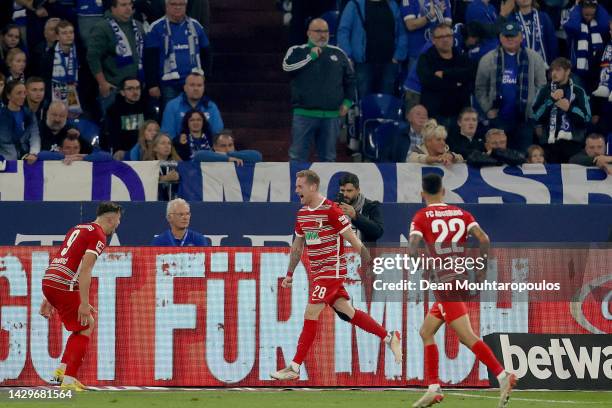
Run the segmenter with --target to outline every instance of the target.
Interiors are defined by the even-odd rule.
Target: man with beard
[[[78,137],[81,147],[81,153],[87,154],[91,153],[91,147],[89,143],[83,139],[79,138],[80,134],[78,130],[67,124],[68,114],[68,110],[65,104],[60,101],[55,101],[50,104],[47,112],[46,119],[40,128],[41,146],[41,150],[46,151],[59,151],[63,140],[67,137]]]
[[[368,200],[360,190],[359,178],[355,174],[349,173],[345,173],[341,178],[339,182],[340,190],[338,196],[338,203],[343,213],[351,219],[351,223],[357,237],[361,239],[365,244],[374,243],[384,234],[383,219],[379,201]]]

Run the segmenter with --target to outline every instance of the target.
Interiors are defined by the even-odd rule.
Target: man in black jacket
[[[421,98],[421,103],[426,107],[430,117],[434,118],[448,129],[455,124],[459,112],[465,107],[470,105],[470,93],[474,84],[476,68],[472,61],[465,55],[460,53],[457,49],[453,49],[453,30],[448,24],[440,24],[434,28],[431,35],[433,46],[419,57],[417,65],[417,74],[422,85]]]
[[[283,70],[291,74],[291,83],[293,112],[292,135],[293,141],[289,151],[290,161],[308,161],[311,141],[315,141],[319,161],[333,162],[336,158],[336,145],[340,129],[340,118],[345,116],[355,99],[354,73],[347,56],[340,48],[329,45],[329,27],[323,19],[314,19],[310,24],[307,32],[309,40],[307,44],[290,47],[283,60]]]
[[[355,230],[358,237],[366,244],[374,244],[384,234],[383,221],[383,216],[380,207],[380,202],[369,200],[360,192],[358,177],[354,174],[350,173],[345,173],[339,181],[340,191],[338,199],[342,194],[343,198],[339,204],[344,214],[350,217],[353,229]]]

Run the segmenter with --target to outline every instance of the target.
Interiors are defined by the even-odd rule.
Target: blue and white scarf
[[[166,28],[166,34],[164,38],[164,59],[162,81],[180,80],[180,76],[178,69],[172,36],[170,22],[167,17],[164,17],[164,21]],[[204,73],[202,69],[200,58],[200,52],[199,37],[193,19],[186,17],[186,21],[188,26],[188,43],[190,58],[190,64],[191,72],[196,72],[203,75]]]
[[[206,134],[202,133],[201,137],[198,138],[189,133],[188,137],[188,141],[190,149],[190,159],[193,159],[194,154],[199,151],[204,150],[212,150],[210,143]]]
[[[611,91],[612,87],[612,40],[606,47],[602,55],[601,63],[600,80],[598,87],[592,94],[597,97],[608,98],[608,100],[612,101],[612,95]]]
[[[590,69],[589,61],[599,50],[603,48],[603,40],[601,34],[597,32],[598,24],[596,19],[594,19],[588,24],[581,21],[581,27],[577,42],[576,42],[574,51],[576,58],[576,69],[578,74],[586,74]]]
[[[553,144],[558,140],[572,140],[572,135],[573,129],[571,123],[568,119],[568,112],[563,111],[554,104],[551,109],[549,123],[548,144]],[[569,85],[563,89],[564,93],[563,98],[568,99],[571,109],[571,104],[575,98],[574,86],[573,81],[569,78]],[[550,88],[551,93],[555,92],[559,87],[556,83],[552,82]],[[561,116],[561,120],[560,127],[557,133],[557,121],[559,113]]]
[[[118,67],[125,67],[137,61],[138,65],[138,76],[142,82],[144,78],[143,59],[144,39],[140,30],[134,19],[131,20],[132,28],[134,33],[137,51],[135,56],[125,33],[121,29],[117,23],[113,18],[107,18],[108,21],[115,36],[117,44],[115,50],[116,55],[115,59]]]
[[[523,40],[522,45],[527,48],[529,48],[538,53],[546,64],[547,61],[545,48],[543,38],[543,32],[538,10],[532,9],[531,18],[523,16],[520,12],[514,12],[515,18],[519,25],[523,34]]]
[[[52,81],[63,84],[76,84],[78,81],[78,61],[76,51],[76,46],[73,44],[67,56],[63,51],[58,41],[54,48],[54,55],[52,77]]]

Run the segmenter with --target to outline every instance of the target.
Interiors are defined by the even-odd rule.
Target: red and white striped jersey
[[[84,254],[88,252],[93,254],[97,257],[101,254],[106,246],[106,236],[101,226],[95,223],[78,224],[68,231],[62,244],[58,251],[53,257],[47,269],[43,278],[43,285],[51,286],[59,289],[70,290],[74,290],[78,289],[78,269],[81,263]]]
[[[298,211],[295,229],[295,234],[300,237],[304,237],[310,266],[309,277],[312,282],[322,278],[345,278],[347,274],[345,247],[341,234],[351,227],[350,219],[344,214],[337,204],[328,199],[324,198],[316,208],[305,206]]]

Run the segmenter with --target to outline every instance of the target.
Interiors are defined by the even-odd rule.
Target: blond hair
[[[318,190],[318,188],[320,184],[320,179],[316,172],[315,172],[311,170],[303,170],[296,173],[296,178],[302,178],[300,177],[306,178],[307,183],[310,184],[315,184]]]
[[[445,138],[447,137],[447,131],[444,126],[440,125],[435,119],[429,119],[424,125],[422,131],[423,141],[429,140],[434,137],[441,136]]]

